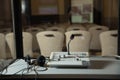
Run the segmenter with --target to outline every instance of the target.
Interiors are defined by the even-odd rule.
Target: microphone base
[[[68,55],[70,55],[70,52],[68,52]]]

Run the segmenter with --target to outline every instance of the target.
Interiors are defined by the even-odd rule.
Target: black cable
[[[38,76],[38,72],[36,70],[34,65],[34,71],[36,74],[35,76],[35,80],[37,80]]]
[[[30,71],[34,71],[36,75],[35,76],[35,80],[37,80],[38,76],[38,73],[36,69],[35,70],[35,66],[30,66],[32,67],[28,67],[21,70],[15,73],[16,74],[22,71],[21,78],[21,80],[24,74],[24,71],[27,70],[28,70],[27,73],[29,73],[29,70],[33,68],[34,69]]]
[[[20,72],[28,68],[24,68],[20,70],[13,74],[14,75],[15,75]]]
[[[33,66],[29,67],[31,65],[28,64],[27,68],[25,68],[22,70],[21,79],[22,80],[24,73],[24,72],[26,69],[28,74],[30,72],[28,71],[33,68]],[[32,71],[33,70],[31,70],[31,71]]]
[[[44,71],[48,70],[47,66],[43,67],[44,69],[37,70],[38,66],[37,69],[35,64],[31,65],[30,66],[27,62],[27,68],[24,68],[14,73],[13,75],[16,75],[20,72],[22,72],[21,77],[22,80],[24,73],[25,70],[27,70],[27,74],[32,71],[36,72],[35,73],[35,80],[37,80],[38,76],[38,71]],[[6,68],[6,72],[3,74],[7,73],[7,69],[10,65],[11,64],[20,60],[22,59],[16,59],[14,60],[6,67],[2,70],[1,74],[1,76],[3,72]],[[39,65],[39,67],[40,67],[40,66]]]
[[[46,69],[38,70],[37,71],[37,67],[36,69],[34,65],[34,69],[33,69],[36,75],[35,76],[35,80],[37,80],[38,76],[38,71],[45,71],[49,69],[46,67],[44,68]],[[40,66],[39,65],[39,67],[40,67]]]
[[[14,75],[15,75],[20,72],[23,71],[22,74],[23,76],[23,72],[26,70],[28,70],[32,68],[33,66],[25,68],[24,68],[20,70],[13,74]]]
[[[13,63],[19,60],[15,59],[14,60],[10,62],[7,66],[4,67],[0,73],[0,79],[2,79],[3,71],[6,70],[6,72],[4,74],[8,72],[7,68]]]
[[[44,67],[44,69],[38,70],[35,71],[47,71],[49,69],[46,67]]]
[[[21,60],[19,59],[15,59],[9,63],[6,67],[4,67],[0,74],[1,76],[4,70],[6,70],[5,74],[6,72],[7,74],[7,69],[11,64],[15,62]]]

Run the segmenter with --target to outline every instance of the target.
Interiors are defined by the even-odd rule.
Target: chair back
[[[6,53],[5,49],[6,51],[5,39],[5,35],[2,33],[0,33],[0,59],[5,59],[7,57]]]
[[[70,42],[69,47],[70,52],[86,52],[87,51],[88,52],[89,51],[89,47],[90,43],[91,35],[88,31],[84,31],[80,30],[82,31],[78,30],[80,31],[69,31],[65,33],[66,37],[66,46],[68,51],[68,43],[70,40],[71,35],[77,35],[73,37],[75,38]]]
[[[36,34],[39,32],[44,31],[44,29],[43,28],[35,27],[31,27],[27,29],[26,28],[26,32],[30,32],[33,36],[32,48],[34,52],[40,51],[39,50],[39,48],[38,43],[36,38]]]
[[[101,50],[100,38],[99,37],[100,33],[105,31],[109,30],[108,27],[104,26],[92,26],[94,27],[90,27],[88,31],[91,33],[91,37],[90,48],[92,50]]]
[[[37,40],[38,41],[41,53],[43,55],[47,57],[49,57],[51,53],[51,52],[60,51],[61,53],[63,46],[64,38],[64,34],[58,31],[42,31],[44,32],[40,32],[36,34]]]
[[[116,30],[112,30],[110,31],[106,31],[101,33],[100,35],[100,39],[102,52],[102,56],[112,56],[117,55],[118,43],[118,31]]]
[[[65,30],[68,31],[74,31],[72,30],[76,31],[81,30],[85,30],[86,32],[86,28],[82,26],[70,26]]]
[[[57,26],[59,27],[56,26],[52,26],[54,27],[49,27],[45,30],[50,31],[59,31],[64,33],[65,31],[65,29],[64,28]]]
[[[23,35],[23,55],[24,57],[28,55],[33,56],[32,47],[32,34],[28,32],[24,32],[22,33]],[[14,41],[15,37],[14,39],[14,33],[8,33],[8,35],[7,33],[5,37],[7,42],[7,43],[11,52],[12,59],[13,57],[15,60],[16,56],[15,45],[15,39]]]

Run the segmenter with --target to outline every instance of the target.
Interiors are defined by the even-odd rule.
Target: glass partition
[[[44,51],[46,52],[50,50],[49,55],[48,55],[44,57],[49,57],[51,53],[51,52],[55,51],[68,52],[89,52],[90,57],[91,56],[107,56],[113,57],[117,55],[120,56],[120,47],[119,43],[120,39],[119,34],[120,29],[119,24],[119,15],[120,17],[119,8],[120,4],[119,0],[0,0],[0,53],[0,71],[7,65],[14,59],[23,58],[29,55],[33,58],[37,58],[40,55],[45,55]],[[46,40],[43,40],[39,41],[39,37],[37,37],[37,33],[48,32],[46,31],[51,32],[49,31],[56,32],[61,32],[64,36],[66,32],[70,31],[78,31],[80,34],[72,40],[71,39],[71,43],[67,42],[72,38],[67,39],[67,37],[65,36],[62,44],[59,45],[63,48],[55,49],[58,47],[52,45],[56,43],[54,42],[43,42]],[[89,42],[85,43],[85,45],[84,43],[88,38],[81,33],[83,32],[87,33],[86,32],[90,34],[89,38],[90,37]],[[55,36],[48,33],[45,37],[55,37]],[[72,46],[74,45],[76,49],[75,50],[71,49],[71,48],[68,44]],[[49,49],[41,47],[43,46],[41,45],[49,47]],[[79,40],[75,40],[78,38],[79,36]],[[8,60],[7,63],[4,61]],[[80,39],[82,43],[79,42]],[[85,46],[87,43],[87,47],[85,47]],[[82,47],[78,47],[81,45]],[[75,42],[75,44],[72,43]],[[60,40],[63,38],[59,39]]]
[[[13,58],[16,54],[15,50],[15,46],[13,45],[10,44],[13,43],[14,43],[14,38],[11,36],[10,36],[13,32],[13,25],[12,16],[11,5],[11,1],[9,0],[0,0],[0,73],[4,68],[5,67],[11,62]],[[12,46],[14,47],[11,47]]]
[[[118,31],[119,23],[119,0],[51,0],[49,3],[49,0],[45,2],[41,0],[23,0],[26,4],[26,8],[24,9],[26,13],[22,14],[23,15],[23,19],[22,22],[27,24],[24,24],[23,26],[23,30],[28,32],[32,33],[33,37],[34,37],[33,42],[33,47],[32,49],[33,53],[41,53],[40,48],[36,39],[36,35],[39,31],[40,32],[48,30],[48,28],[52,27],[56,27],[63,28],[65,32],[64,33],[66,32],[68,27],[73,26],[73,27],[76,26],[83,27],[92,35],[90,45],[89,51],[91,55],[97,55],[101,56],[102,54],[102,48],[100,38],[100,34],[105,31],[110,31],[114,30]],[[66,42],[64,42],[63,51],[67,51],[67,47]],[[79,15],[76,15],[72,13],[75,12],[79,13]],[[54,14],[50,14],[52,13],[48,11],[57,12]],[[117,44],[117,40],[114,42],[116,46],[118,46]],[[95,28],[95,26],[96,28],[100,28],[95,31],[91,31],[96,29]],[[117,48],[115,51],[115,55],[116,53],[116,52]],[[23,2],[22,4],[24,4]],[[44,13],[46,14],[43,14]]]
[[[19,5],[16,5],[15,3],[11,5],[11,1],[13,0],[2,0],[0,3],[1,5],[0,10],[1,8],[0,17],[0,33],[2,33],[5,35],[8,33],[13,32],[16,34],[15,35],[19,40],[16,39],[15,41],[16,45],[17,48],[13,47],[16,49],[12,52],[18,51],[19,54],[15,53],[15,55],[18,57],[16,58],[25,56],[30,53],[30,54],[32,57],[36,57],[37,55],[42,54],[41,51],[40,45],[38,43],[36,36],[37,33],[40,32],[54,30],[52,31],[57,31],[57,29],[53,27],[62,28],[61,30],[63,34],[69,30],[66,30],[70,27],[83,27],[85,31],[89,31],[92,36],[91,38],[89,51],[90,55],[97,55],[101,56],[102,54],[102,48],[101,44],[100,37],[99,37],[101,33],[107,31],[111,31],[115,30],[118,31],[119,25],[119,0],[47,0],[49,1],[45,0],[20,0],[20,4],[17,0],[16,3],[19,3]],[[7,42],[5,42],[5,54],[1,53],[0,54],[6,57],[1,57],[3,58],[13,58],[9,47]],[[29,32],[32,36],[32,41],[27,41],[23,40],[26,39],[20,35],[23,35],[22,32]],[[62,50],[63,51],[67,51],[67,45],[66,40],[64,40],[64,44]],[[72,10],[76,12],[78,12],[78,8],[80,13],[76,18],[76,16],[72,14],[71,13]],[[18,8],[17,12],[16,13],[13,9],[14,15],[12,14],[12,10],[11,6],[13,6],[15,10],[16,9]],[[118,40],[116,40],[113,45],[118,46]],[[13,18],[17,19],[20,19],[16,22],[12,22],[14,21]],[[92,27],[97,27],[96,31],[91,31],[95,28]],[[117,49],[113,52],[117,52],[118,47],[115,48]],[[104,28],[104,30],[103,31],[99,28]],[[19,47],[23,46],[23,51],[22,53],[22,48]],[[117,34],[119,33],[113,34],[118,37]],[[0,46],[0,50],[1,49],[4,48]],[[25,45],[26,43],[31,45]],[[20,41],[21,37],[23,39]],[[49,29],[49,28],[53,28],[54,29]],[[79,30],[77,29],[72,29],[75,30]],[[27,43],[27,42],[31,42],[32,43]],[[22,44],[23,45],[18,45],[18,44]],[[113,49],[113,47],[109,48],[112,49]],[[25,49],[29,46],[29,48]],[[79,4],[80,2],[80,6]]]
[[[11,51],[9,45],[6,40],[7,38],[8,40],[7,35],[8,34],[13,32],[13,30],[12,18],[11,14],[12,16],[11,9],[11,1],[9,0],[1,0],[0,3],[0,59],[7,59],[12,58]]]

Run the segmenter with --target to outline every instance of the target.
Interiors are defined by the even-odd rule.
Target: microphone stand
[[[69,46],[69,45],[71,41],[71,38],[68,43],[68,55],[70,55]]]
[[[69,45],[70,45],[71,40],[75,39],[74,38],[74,37],[73,33],[70,37],[70,39],[68,43],[68,55],[70,55]]]

